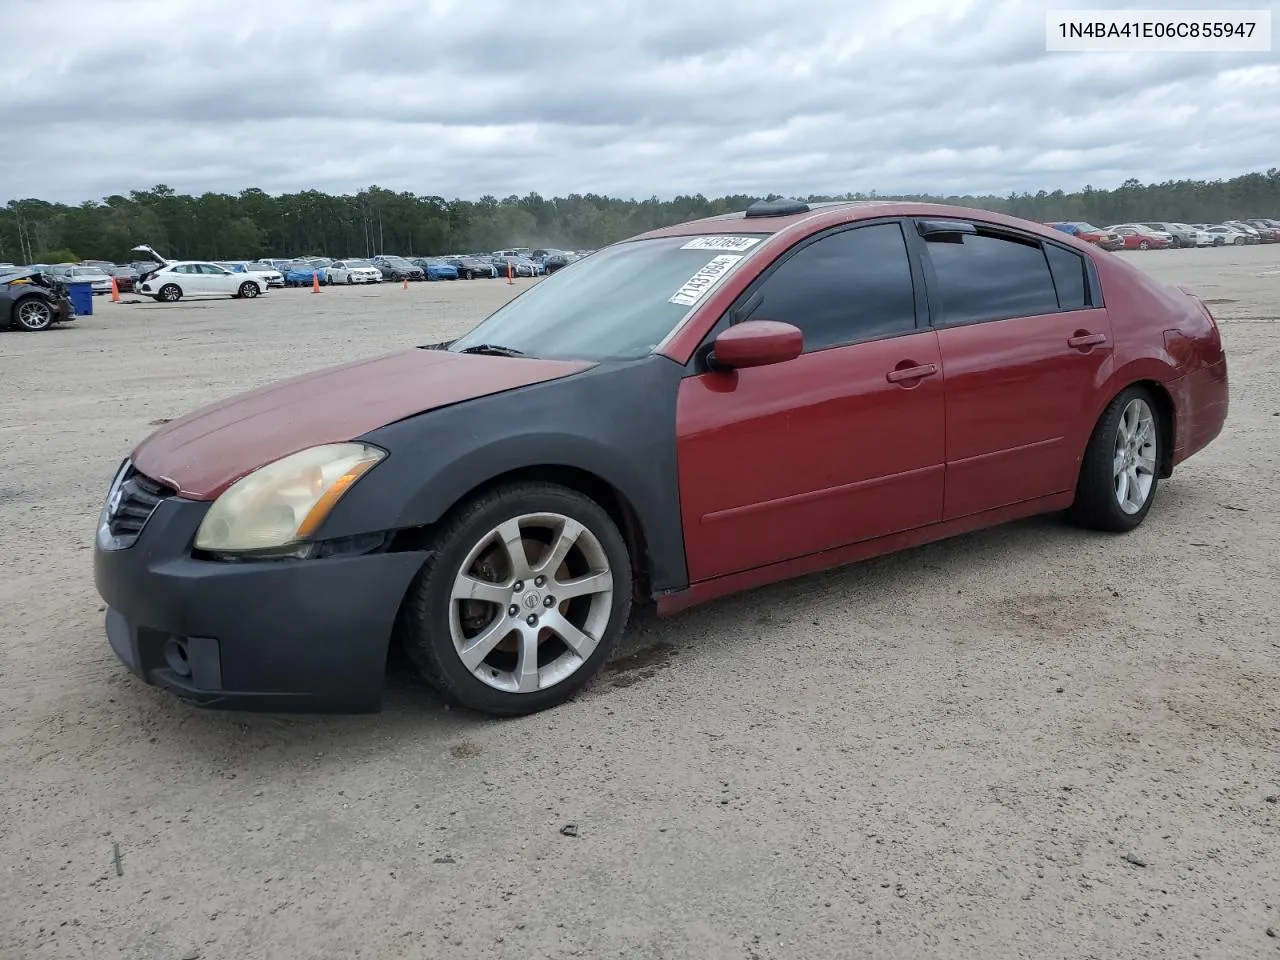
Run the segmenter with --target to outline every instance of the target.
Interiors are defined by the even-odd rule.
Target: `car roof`
[[[1049,237],[1061,236],[1061,231],[1055,231],[1052,226],[992,211],[947,204],[891,199],[887,200],[837,201],[806,204],[803,211],[775,216],[747,216],[745,211],[723,214],[659,228],[635,236],[624,242],[671,237],[703,235],[718,232],[729,233],[774,234],[805,224],[809,227],[804,233],[812,233],[845,223],[887,217],[931,217],[974,220]],[[1063,223],[1078,224],[1086,221],[1061,221]]]

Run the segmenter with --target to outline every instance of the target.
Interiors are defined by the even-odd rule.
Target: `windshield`
[[[372,268],[373,266],[372,262],[361,260],[350,260],[345,262],[348,269],[365,268]]]
[[[455,352],[485,344],[504,346],[535,356],[597,360],[639,358],[650,354],[704,296],[739,266],[764,237],[739,235],[695,237],[688,236],[624,242],[605,249],[556,272],[504,306],[449,348]]]
[[[1094,233],[1099,232],[1103,232],[1098,228],[1087,222],[1079,222],[1074,225],[1081,232]]]
[[[415,265],[409,263],[406,259],[399,257],[384,257],[381,261],[389,265],[399,267],[410,267]]]

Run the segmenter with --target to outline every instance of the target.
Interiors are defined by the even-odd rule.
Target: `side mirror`
[[[733,369],[763,366],[788,361],[797,357],[803,352],[803,335],[800,329],[790,324],[765,320],[752,320],[731,326],[715,339],[710,359],[714,367]]]

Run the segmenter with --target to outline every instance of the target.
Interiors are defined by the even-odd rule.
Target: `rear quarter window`
[[[1046,244],[1044,248],[1056,291],[1059,308],[1063,310],[1086,309],[1089,305],[1087,276],[1084,257],[1053,244]]]

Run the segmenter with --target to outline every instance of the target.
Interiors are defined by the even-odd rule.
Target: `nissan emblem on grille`
[[[131,464],[126,464],[117,483],[109,496],[105,511],[105,518],[107,531],[118,547],[128,546],[140,532],[159,504],[177,491],[142,474]]]

